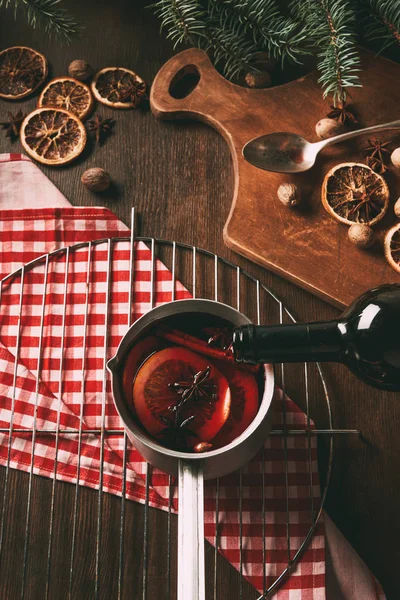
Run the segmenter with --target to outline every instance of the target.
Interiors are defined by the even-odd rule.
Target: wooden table
[[[92,148],[78,164],[67,168],[43,170],[75,206],[105,204],[128,224],[132,205],[138,210],[140,234],[173,239],[204,247],[236,262],[267,283],[284,301],[299,319],[325,319],[338,315],[336,310],[294,286],[230,252],[222,242],[222,229],[230,207],[233,179],[228,147],[216,132],[201,124],[158,122],[151,114],[140,111],[112,112],[99,106],[98,114],[116,117],[115,133],[102,147]],[[334,425],[339,428],[359,428],[365,441],[346,435],[337,440],[331,482],[326,507],[332,518],[383,584],[389,599],[398,597],[400,587],[397,570],[399,558],[400,445],[398,427],[400,420],[400,396],[380,393],[359,383],[344,367],[328,365],[326,373],[333,404]],[[1,47],[28,44],[48,56],[54,76],[66,75],[69,62],[77,58],[87,59],[96,69],[114,65],[131,67],[148,81],[152,80],[162,63],[173,54],[172,46],[159,33],[159,23],[143,1],[69,0],[68,7],[85,26],[81,39],[68,46],[47,40],[43,32],[31,30],[25,23],[22,8],[18,21],[14,22],[12,12],[1,9],[0,30]],[[19,598],[23,531],[25,503],[20,501],[27,492],[28,476],[21,473],[11,473],[10,487],[6,544],[8,552],[3,558],[0,573],[0,598]],[[50,480],[35,478],[33,488],[32,547],[27,574],[29,599],[43,599],[43,577],[47,556],[47,518],[50,502]],[[74,565],[74,598],[93,598],[94,545],[96,496],[91,490],[81,489],[79,514],[80,543]],[[73,485],[60,484],[55,524],[55,566],[52,572],[50,598],[67,598],[68,576],[64,553],[69,553],[70,536],[69,519],[74,493]],[[117,546],[119,499],[106,495],[104,506],[105,527],[101,558],[105,598],[116,597]],[[159,511],[151,510],[150,529],[158,534],[151,536],[149,598],[159,594],[166,582],[165,575],[157,566],[163,557],[167,518]],[[102,166],[111,173],[115,186],[110,194],[99,198],[85,189],[80,182],[82,171],[91,166]],[[141,557],[132,541],[132,550],[127,556],[125,598],[139,598],[129,590],[140,588]],[[221,598],[237,597],[238,574],[221,559],[218,581]],[[129,502],[127,513],[127,529],[139,537],[143,529],[142,508]],[[32,110],[36,101],[35,97],[17,106],[0,101],[0,117],[11,109]],[[18,141],[12,146],[8,139],[0,137],[0,152],[21,151]],[[254,589],[245,585],[243,599],[255,599]],[[0,489],[4,481],[4,469],[0,469]],[[313,416],[318,425],[319,415],[316,409]]]

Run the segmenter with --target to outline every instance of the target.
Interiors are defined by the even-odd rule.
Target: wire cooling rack
[[[16,427],[14,423],[18,362],[25,281],[29,274],[40,268],[44,274],[40,323],[36,395],[39,389],[43,334],[46,308],[49,300],[46,296],[48,274],[53,261],[64,257],[64,291],[59,376],[59,390],[63,385],[63,357],[69,265],[74,253],[86,248],[88,255],[84,322],[83,357],[87,353],[88,341],[86,334],[89,310],[89,287],[91,279],[91,253],[102,247],[107,257],[107,289],[104,331],[102,396],[105,397],[108,374],[105,368],[108,347],[107,342],[110,311],[110,281],[113,253],[120,243],[130,243],[130,263],[128,325],[133,321],[134,243],[140,240],[151,250],[150,305],[154,305],[155,291],[155,263],[158,256],[172,272],[171,300],[175,300],[175,281],[179,279],[195,297],[203,297],[225,302],[247,314],[255,322],[295,322],[293,315],[270,289],[249,273],[229,261],[210,252],[188,245],[154,238],[134,237],[134,211],[132,211],[131,238],[116,238],[83,243],[60,249],[32,261],[4,279],[1,286],[14,286],[18,298],[18,322],[12,396],[11,416],[7,427],[0,427],[0,436],[7,440],[7,457],[5,466],[0,468],[2,479],[0,526],[0,573],[4,574],[2,597],[7,598],[128,598],[147,600],[155,596],[148,581],[153,579],[154,567],[162,576],[162,597],[168,600],[175,598],[176,584],[173,577],[176,546],[174,517],[172,508],[173,482],[169,476],[169,504],[166,519],[166,546],[162,561],[154,557],[153,539],[157,532],[151,531],[150,502],[152,467],[146,463],[144,505],[135,511],[142,511],[139,529],[132,533],[131,503],[127,499],[127,462],[129,441],[123,429],[107,427],[104,401],[101,428],[82,429],[82,417],[78,430],[62,426],[58,409],[57,425],[52,429],[40,429],[34,417],[33,427]],[[268,477],[263,456],[262,489],[262,517],[263,595],[251,594],[240,576],[238,598],[268,598],[290,574],[312,537],[323,508],[331,474],[334,434],[355,434],[356,430],[333,429],[330,399],[320,365],[278,365],[276,371],[278,382],[283,389],[289,391],[306,414],[306,427],[300,430],[290,428],[283,409],[283,428],[272,430],[270,435],[283,437],[284,444],[284,474],[286,493],[286,562],[270,584],[266,585],[265,561],[267,550],[266,526]],[[294,552],[289,514],[288,449],[292,436],[306,436],[308,453],[310,528]],[[123,473],[120,497],[112,500],[112,516],[109,510],[108,495],[103,492],[104,470],[104,446],[107,436],[121,436],[123,443]],[[25,477],[22,495],[18,494],[19,518],[10,504],[14,473],[11,467],[11,450],[14,437],[21,433],[31,441],[28,472]],[[98,491],[84,489],[79,485],[83,439],[89,435],[100,439],[99,481]],[[78,462],[72,497],[70,492],[72,486],[56,479],[59,460],[59,441],[61,436],[77,436]],[[222,560],[219,554],[219,530],[216,524],[213,549],[207,551],[207,574],[208,596],[214,600],[225,600],[218,575]],[[52,437],[54,449],[54,472],[48,481],[34,475],[35,450],[41,436]],[[311,464],[312,438],[317,435],[323,436],[325,450],[320,458],[320,470],[323,475],[320,502],[316,505],[313,492],[314,485]],[[80,512],[86,503],[90,504],[91,538],[94,560],[90,561],[84,549],[86,532],[81,532]],[[65,494],[70,498],[64,530],[56,517]],[[239,573],[243,576],[243,518],[240,510],[239,535]],[[132,552],[141,555],[134,574],[137,586],[133,589],[129,565],[132,560]],[[219,523],[219,481],[216,481],[215,523]],[[242,475],[238,471],[239,510],[243,502]],[[116,525],[111,539],[105,531],[111,515]],[[41,507],[41,497],[37,492],[38,482],[45,487],[45,506]],[[80,566],[88,561],[88,577],[77,576]],[[21,567],[19,574],[8,572],[16,557]],[[319,428],[313,428],[310,413],[319,414]],[[65,539],[69,550],[60,557],[59,546]],[[80,577],[86,582],[77,589],[77,581]],[[37,558],[41,566],[32,567]],[[60,583],[57,589],[54,582],[59,578]],[[32,577],[36,582],[32,592]]]

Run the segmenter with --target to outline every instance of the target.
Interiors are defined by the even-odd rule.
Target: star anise
[[[219,328],[205,328],[204,331],[209,337],[208,342],[207,340],[208,345],[214,345],[220,347],[222,350],[227,351],[232,347],[232,330],[227,327],[223,327]]]
[[[97,144],[101,145],[103,141],[111,132],[115,124],[115,119],[111,118],[104,118],[95,113],[94,118],[88,121],[87,126],[88,131],[94,134]]]
[[[187,440],[187,435],[189,432],[191,437],[197,437],[193,431],[187,432],[187,426],[195,419],[196,415],[192,415],[182,421],[181,420],[180,413],[178,405],[173,405],[168,408],[172,416],[165,416],[161,415],[160,418],[161,422],[166,426],[159,434],[162,442],[166,446],[176,450],[184,451],[188,449]]]
[[[375,171],[382,174],[386,171],[386,158],[391,152],[385,147],[388,146],[390,142],[383,142],[379,140],[375,139],[368,139],[369,146],[365,150],[366,161],[369,166]]]
[[[147,90],[147,86],[145,82],[141,81],[134,81],[130,87],[122,92],[118,101],[123,102],[132,102],[135,109],[144,101],[147,101],[149,98]]]
[[[6,137],[8,137],[13,141],[18,138],[21,125],[26,115],[20,110],[15,114],[10,113],[12,112],[8,112],[7,117],[8,115],[8,121],[0,123],[3,130],[6,130]]]
[[[182,381],[169,384],[169,386],[177,392],[181,396],[181,400],[177,405],[178,409],[182,407],[188,400],[192,399],[196,401],[203,399],[207,399],[210,405],[215,398],[215,385],[205,383],[209,377],[211,372],[211,367],[208,366],[204,371],[200,371],[194,374],[192,381]]]
[[[333,119],[337,120],[340,124],[350,123],[354,124],[358,123],[353,111],[344,101],[343,103],[338,106],[331,106],[331,111],[327,115],[327,117]]]

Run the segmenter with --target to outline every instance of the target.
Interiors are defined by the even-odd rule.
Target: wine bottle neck
[[[286,325],[264,326],[248,325],[235,329],[233,340],[233,349],[235,357],[238,362],[257,363],[340,361],[344,348],[344,343],[338,321],[328,321],[326,322],[318,322]]]

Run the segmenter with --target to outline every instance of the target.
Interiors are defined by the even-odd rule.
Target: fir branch
[[[208,38],[206,43],[204,49],[212,54],[215,66],[220,65],[224,76],[228,79],[232,79],[236,77],[241,73],[249,69],[256,50],[255,46],[250,42],[244,39],[243,33],[233,30],[224,30],[217,26],[211,22],[208,28]]]
[[[365,31],[366,38],[372,41],[377,40],[383,41],[382,51],[390,46],[395,45],[400,46],[400,4],[398,0],[366,0],[368,7],[365,22],[366,26]]]
[[[298,24],[282,15],[275,0],[209,0],[209,11],[212,18],[218,18],[221,30],[238,34],[240,26],[242,36],[253,40],[256,47],[255,51],[265,51],[283,64],[286,58],[298,63],[307,52],[304,47],[307,33],[299,30]]]
[[[0,8],[5,7],[13,6],[16,19],[19,8],[25,9],[27,20],[30,26],[34,28],[38,26],[43,26],[45,30],[50,36],[54,34],[63,38],[69,42],[73,36],[77,35],[80,28],[78,22],[63,8],[59,6],[60,0],[0,0]]]
[[[348,87],[360,87],[358,75],[360,61],[356,46],[352,27],[355,22],[355,12],[350,6],[349,0],[292,0],[291,9],[305,25],[308,30],[311,42],[318,50],[318,67],[321,74],[319,79],[324,91],[324,97],[332,94],[334,105],[343,104],[346,100]]]
[[[205,18],[205,12],[197,0],[160,0],[150,6],[161,19],[161,28],[167,30],[167,38],[171,39],[174,43],[174,47],[181,43],[189,43],[195,46],[200,45],[200,40],[204,35],[206,27]]]

